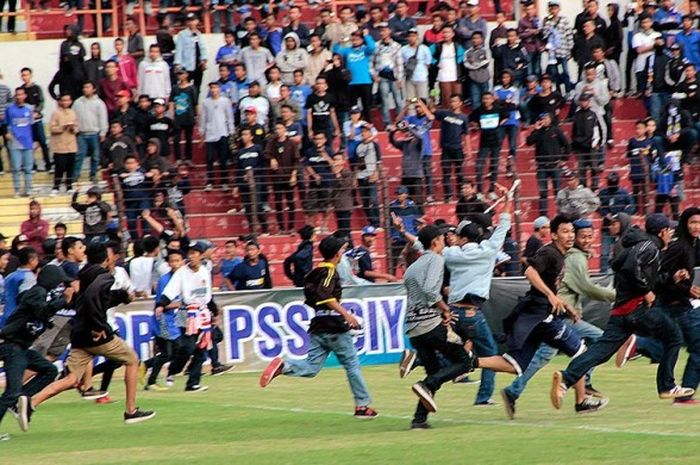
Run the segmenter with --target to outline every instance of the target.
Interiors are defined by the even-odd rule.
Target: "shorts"
[[[112,340],[99,346],[83,348],[72,348],[65,363],[65,369],[70,373],[76,376],[77,379],[81,379],[85,371],[87,365],[92,362],[95,356],[103,356],[107,359],[117,362],[123,365],[130,365],[138,362],[138,358],[136,353],[124,340],[115,335]]]
[[[312,183],[311,183],[307,192],[306,205],[305,207],[307,211],[315,213],[320,212],[324,212],[329,208],[331,201],[331,189],[324,185],[318,186]]]
[[[534,328],[520,348],[507,351],[503,356],[507,361],[513,365],[519,376],[526,370],[529,364],[542,343],[545,343],[573,358],[584,352],[586,348],[584,341],[578,335],[578,333],[569,326],[561,318],[552,318],[550,322],[549,319],[541,322]]]
[[[73,317],[63,316],[55,316],[52,321],[53,327],[42,334],[34,343],[31,348],[44,357],[49,356],[53,358],[58,358],[64,353],[70,343],[70,336],[72,328],[72,321]]]

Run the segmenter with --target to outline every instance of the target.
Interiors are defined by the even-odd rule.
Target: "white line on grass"
[[[536,428],[545,429],[572,430],[582,430],[600,433],[623,434],[667,437],[690,438],[700,438],[700,433],[686,432],[672,432],[641,430],[636,430],[620,429],[587,425],[581,425],[575,426],[559,424],[549,422],[537,423],[531,423],[518,421],[461,419],[441,418],[432,417],[430,421],[458,424],[481,425]],[[224,405],[228,407],[247,408],[270,411],[276,411],[294,413],[352,416],[354,414],[347,412],[320,410],[254,405],[243,406],[237,405]],[[380,417],[385,418],[410,421],[413,417],[405,415],[398,415],[380,414]]]

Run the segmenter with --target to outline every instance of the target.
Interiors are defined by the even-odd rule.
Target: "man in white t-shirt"
[[[142,246],[144,251],[143,255],[132,259],[129,263],[129,273],[137,297],[147,297],[151,295],[154,287],[154,267],[155,261],[159,253],[160,243],[159,238],[152,236],[145,236],[142,241]]]
[[[634,65],[634,69],[637,81],[637,91],[641,93],[644,88],[647,78],[644,74],[645,65],[649,56],[653,53],[655,40],[661,34],[652,29],[653,21],[649,15],[643,14],[639,17],[640,29],[632,38],[632,47],[637,51],[637,57]]]
[[[157,317],[174,301],[179,300],[181,304],[176,315],[176,323],[182,333],[178,340],[179,349],[168,370],[169,377],[182,371],[190,358],[189,375],[185,390],[189,392],[201,392],[209,388],[200,384],[202,365],[212,344],[211,332],[212,328],[212,313],[216,314],[217,310],[212,300],[212,291],[211,272],[202,264],[205,247],[201,242],[197,242],[189,247],[187,254],[188,264],[177,270],[163,291],[155,311]]]

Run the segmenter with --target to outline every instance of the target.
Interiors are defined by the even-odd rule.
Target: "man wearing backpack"
[[[404,64],[405,84],[405,90],[404,92],[407,103],[416,98],[428,99],[428,87],[429,66],[432,61],[432,56],[429,48],[425,45],[419,43],[419,37],[417,28],[413,28],[408,31],[407,38],[408,43],[401,48],[401,52]]]

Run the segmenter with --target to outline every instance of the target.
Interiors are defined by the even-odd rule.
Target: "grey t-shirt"
[[[404,284],[407,290],[407,308],[405,322],[406,332],[409,337],[415,337],[429,332],[442,323],[441,311],[435,306],[442,298],[441,291],[444,273],[444,257],[427,250],[407,269],[404,275]]]
[[[257,81],[264,85],[267,83],[265,76],[265,72],[268,63],[273,62],[274,58],[269,50],[266,48],[261,47],[257,50],[251,49],[253,48],[249,46],[242,49],[242,60],[246,67],[247,74],[249,81]]]

